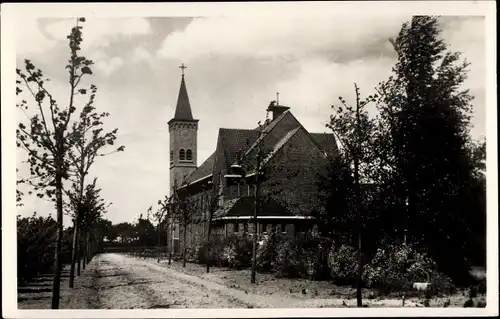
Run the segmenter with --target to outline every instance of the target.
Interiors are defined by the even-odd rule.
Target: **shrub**
[[[485,294],[486,292],[486,279],[482,279],[478,285],[477,286],[477,292],[481,294]]]
[[[353,247],[346,245],[342,245],[339,247],[332,245],[328,255],[328,265],[330,272],[331,277],[334,282],[338,284],[347,284],[352,283],[355,281],[358,269],[358,258],[357,251]]]
[[[245,235],[241,236],[232,236],[227,238],[222,244],[222,257],[219,263],[222,266],[226,266],[237,269],[240,269],[248,267],[251,265],[253,243],[251,238]]]
[[[274,254],[275,260],[273,269],[279,277],[300,277],[307,278],[311,280],[319,280],[329,278],[328,263],[328,248],[332,244],[328,239],[317,237],[313,238],[303,237],[285,237],[277,242]]]
[[[262,236],[259,241],[259,244],[257,248],[256,257],[256,264],[257,270],[264,272],[271,272],[275,265],[276,257],[277,245],[280,239],[276,234],[272,233],[272,234],[266,236]]]
[[[485,308],[486,306],[486,300],[484,299],[479,299],[481,300],[477,301],[476,307],[481,308]]]
[[[206,242],[195,246],[192,250],[192,253],[196,261],[201,264],[206,264],[208,261],[211,266],[228,267],[239,269],[250,266],[252,255],[252,240],[247,236],[236,236],[238,235],[225,238],[218,236],[211,237],[210,248],[210,256],[207,261],[206,252],[209,247]]]
[[[206,242],[203,243],[196,248],[195,249],[196,254],[198,263],[203,264],[207,264],[207,262],[212,266],[219,265],[222,259],[223,253],[222,239],[215,235],[210,241],[210,245]],[[210,253],[207,260],[207,251],[210,247],[209,253]]]
[[[433,268],[430,275],[430,286],[429,290],[432,295],[447,295],[452,294],[457,290],[451,279],[447,276]]]
[[[465,308],[474,307],[474,303],[472,299],[468,299],[464,304],[463,307]]]
[[[430,287],[429,291],[431,294],[448,293],[452,292],[454,287],[450,279],[439,272],[436,263],[432,260],[423,252],[418,251],[409,245],[402,244],[400,245],[389,245],[383,248],[379,248],[370,263],[364,267],[363,280],[367,287],[374,288],[387,293],[393,291],[411,290],[412,282],[430,282]]]
[[[323,280],[330,278],[329,264],[328,266],[329,256],[328,251],[332,244],[331,240],[326,238],[314,237],[316,238],[306,239],[301,241],[301,248],[306,270],[307,278],[311,280]]]
[[[473,286],[474,287],[470,287],[469,290],[469,298],[476,298],[477,296],[477,288]]]
[[[19,282],[23,282],[28,281],[41,273],[52,271],[54,260],[54,256],[56,237],[56,221],[51,217],[41,217],[34,214],[30,217],[17,217],[17,276]],[[61,260],[62,264],[70,262],[71,253],[71,230],[64,230],[63,235],[61,254]]]
[[[192,247],[188,248],[186,252],[186,260],[189,262],[194,262],[198,263],[200,262],[199,258],[200,254],[200,250],[202,250],[203,244],[199,243],[195,244],[193,244]]]
[[[302,260],[301,251],[299,241],[301,239],[293,238],[288,238],[279,242],[277,246],[276,253],[276,258],[274,266],[274,269],[278,277],[286,277],[290,278],[303,277],[307,275],[306,266],[304,260]]]

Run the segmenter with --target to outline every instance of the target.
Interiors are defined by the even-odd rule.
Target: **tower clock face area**
[[[179,134],[181,139],[183,140],[187,140],[196,139],[196,129],[193,124],[191,127],[187,126],[183,129],[179,131],[181,132]]]

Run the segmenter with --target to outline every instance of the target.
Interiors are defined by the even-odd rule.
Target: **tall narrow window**
[[[186,160],[191,161],[192,161],[192,150],[190,149],[189,148],[186,152]]]
[[[183,149],[182,148],[179,152],[179,160],[185,160],[185,150]]]

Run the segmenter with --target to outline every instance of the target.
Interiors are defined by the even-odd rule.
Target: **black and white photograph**
[[[8,318],[263,317],[324,316],[498,315],[498,227],[496,113],[496,22],[494,1],[339,2],[172,3],[2,4],[2,230],[3,316]]]

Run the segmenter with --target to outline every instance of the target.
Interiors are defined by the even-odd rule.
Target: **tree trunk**
[[[90,260],[91,256],[90,258],[90,237],[88,232],[86,235],[86,254],[85,263],[88,264]]]
[[[253,219],[254,227],[252,243],[252,252],[251,275],[251,283],[256,283],[256,258],[257,244],[258,224],[257,217],[259,212],[260,198],[260,191],[259,187],[261,171],[262,149],[260,145],[258,145],[257,154],[256,164],[257,170],[256,168],[254,203],[254,214]],[[262,131],[260,134],[262,135]]]
[[[209,218],[209,220],[207,224],[207,240],[206,259],[206,272],[209,273],[210,271],[210,259],[211,245],[210,241],[211,229],[211,218]],[[210,211],[210,215],[212,214]]]
[[[187,227],[187,226],[188,225],[184,224],[183,235],[183,267],[186,267],[186,250],[187,252],[186,245]]]
[[[52,294],[52,300],[51,309],[59,309],[60,293],[61,260],[60,257],[62,244],[63,230],[63,216],[62,179],[62,175],[60,165],[56,170],[56,175],[55,179],[56,185],[56,198],[57,220],[56,243],[54,261],[54,270]]]
[[[357,285],[357,289],[356,293],[357,299],[357,307],[362,307],[362,287],[361,287],[363,268],[362,261],[361,230],[362,232],[361,217],[361,202],[359,168],[359,156],[361,151],[359,130],[360,128],[360,119],[359,106],[360,108],[359,95],[358,90],[356,85],[357,104],[356,102],[356,127],[357,134],[355,151],[354,158],[354,168],[355,190],[356,213],[357,225],[358,262]]]
[[[170,244],[169,255],[168,264],[171,265],[172,256],[174,243],[173,236],[174,234],[173,223],[171,223],[171,228],[170,230],[172,233]]]
[[[84,243],[81,243],[81,247],[80,247],[83,253],[82,259],[81,263],[82,261],[82,267],[84,271],[86,267],[87,250],[86,247],[86,242],[82,242]]]
[[[160,253],[161,255],[160,246],[161,242],[160,233],[160,227],[161,221],[158,222],[157,233],[157,263],[160,263]]]
[[[166,253],[169,248],[171,244],[170,245],[169,238],[168,233],[169,235],[168,226],[168,222],[166,223],[165,240],[166,242],[165,243]],[[169,261],[169,266],[170,264],[170,259]],[[166,219],[165,219],[166,221],[168,220]],[[165,228],[165,225],[164,226]]]
[[[252,250],[252,254],[251,275],[251,283],[255,283],[256,281],[256,256],[257,246],[258,222],[257,224],[258,208],[260,203],[259,198],[259,187],[258,183],[259,174],[257,174],[257,179],[255,192],[254,211],[254,217],[253,215],[254,223],[253,238],[252,243],[253,241]]]
[[[77,245],[78,231],[79,229],[78,224],[79,217],[77,211],[74,224],[74,228],[72,244],[72,250],[71,259],[70,272],[69,287],[72,288],[74,287],[75,267],[76,258],[77,254]]]
[[[81,274],[81,249],[80,236],[81,238],[80,232],[78,232],[77,237],[77,275],[80,276]]]

